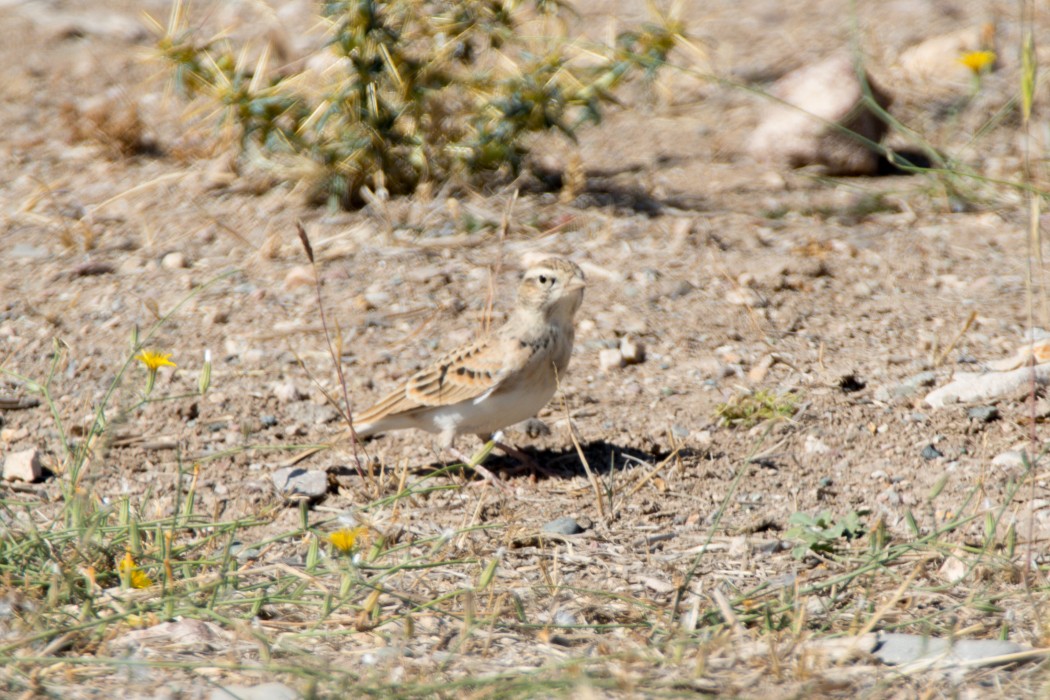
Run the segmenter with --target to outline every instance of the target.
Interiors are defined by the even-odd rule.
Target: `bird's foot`
[[[460,460],[463,464],[483,477],[484,481],[490,484],[505,493],[510,493],[511,489],[505,482],[501,481],[497,475],[480,464],[486,455],[480,454],[472,456],[468,456],[456,448],[450,448],[450,452],[456,459]]]

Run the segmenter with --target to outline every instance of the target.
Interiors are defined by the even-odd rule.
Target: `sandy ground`
[[[553,474],[529,475],[508,458],[491,462],[513,490],[509,497],[476,487],[444,489],[372,515],[421,539],[454,527],[485,526],[451,542],[448,559],[501,557],[500,570],[532,620],[625,625],[613,631],[569,630],[563,644],[509,628],[480,647],[451,650],[422,642],[410,659],[355,669],[371,682],[419,681],[542,668],[606,654],[619,687],[592,692],[676,694],[698,689],[757,698],[774,686],[805,697],[856,693],[913,697],[926,690],[1012,696],[1041,687],[1041,667],[889,679],[885,668],[841,678],[795,668],[776,675],[754,658],[700,672],[692,650],[681,665],[653,659],[641,620],[664,619],[689,570],[688,596],[718,619],[712,590],[734,597],[768,582],[823,581],[845,570],[836,561],[800,561],[781,544],[793,513],[858,513],[870,529],[881,522],[894,542],[915,539],[905,516],[911,511],[924,532],[962,513],[980,516],[941,540],[957,545],[983,542],[984,511],[1003,513],[1002,530],[1047,499],[1042,471],[1020,495],[1010,489],[1019,472],[991,464],[1004,450],[1031,446],[1030,408],[1022,395],[997,402],[1001,418],[987,423],[969,418],[966,405],[934,410],[921,402],[929,386],[899,397],[879,392],[929,370],[934,384],[1014,352],[1028,327],[1026,205],[1017,190],[963,178],[953,199],[935,176],[830,179],[813,170],[785,171],[752,160],[741,145],[761,114],[763,100],[736,86],[677,74],[632,95],[632,109],[615,110],[577,146],[589,183],[573,200],[527,191],[516,200],[505,242],[495,235],[512,191],[393,201],[385,209],[335,213],[309,207],[291,184],[268,186],[256,173],[229,179],[228,157],[210,152],[209,133],[168,90],[162,67],[150,61],[139,12],[165,17],[167,5],[151,2],[11,2],[0,4],[0,59],[6,67],[0,120],[0,354],[6,368],[31,377],[45,377],[55,338],[69,349],[51,386],[68,428],[83,428],[124,359],[133,327],[147,328],[201,284],[210,283],[165,323],[153,343],[179,365],[158,377],[157,393],[193,392],[206,350],[215,358],[210,393],[125,413],[145,375],[132,366],[109,416],[118,439],[88,476],[95,493],[142,497],[144,519],[170,514],[179,466],[199,462],[198,507],[219,520],[266,512],[257,539],[296,528],[300,511],[281,506],[269,474],[302,448],[338,438],[344,428],[321,391],[339,391],[294,223],[303,221],[317,250],[329,323],[342,331],[343,365],[355,406],[363,406],[438,354],[480,332],[491,288],[497,324],[509,309],[523,258],[537,252],[569,256],[585,267],[590,283],[578,323],[577,348],[558,398],[539,416],[550,432],[532,437],[518,426],[507,434]],[[861,10],[859,41],[881,82],[898,96],[893,113],[974,172],[1016,180],[1022,156],[1018,118],[999,114],[1017,84],[1018,26],[1013,3],[892,2]],[[993,638],[1042,647],[1041,588],[1028,600],[1016,572],[991,569],[952,585],[937,573],[943,561],[925,550],[829,611],[813,610],[803,625],[814,634],[857,632],[875,608],[890,601],[881,629]],[[692,3],[686,16],[709,54],[703,69],[754,88],[849,43],[853,21],[846,3]],[[950,118],[926,95],[895,83],[893,58],[917,40],[997,18],[1004,66]],[[103,138],[79,138],[74,110],[107,93],[138,107],[152,153],[126,156]],[[346,443],[298,463],[331,473],[332,489],[313,512],[321,520],[375,500]],[[61,457],[55,425],[45,408],[0,411],[4,452],[39,447],[52,467]],[[429,435],[394,434],[363,448],[386,471],[419,476],[445,459]],[[790,420],[736,428],[717,421],[716,406],[752,390],[795,394],[799,408]],[[310,654],[336,662],[391,643],[380,631],[313,640]],[[536,544],[528,535],[562,514],[591,526],[578,542]],[[602,372],[598,353],[628,336],[645,344],[644,363]],[[607,0],[584,13],[595,32],[645,14],[636,4]],[[143,672],[142,688],[166,685],[169,698],[204,694],[189,672],[168,680]],[[569,433],[569,415],[606,497],[600,508]],[[433,597],[463,582],[439,575],[415,581],[417,593]],[[539,155],[558,160],[567,144],[543,142]],[[419,625],[421,639],[443,634],[436,617]],[[26,396],[25,387],[4,377],[0,395]],[[251,27],[251,7],[225,9]],[[919,565],[905,596],[890,594]],[[54,480],[38,487],[47,500],[60,492]],[[437,482],[461,486],[458,472]],[[760,624],[739,631],[758,640]],[[272,556],[293,556],[286,542]]]

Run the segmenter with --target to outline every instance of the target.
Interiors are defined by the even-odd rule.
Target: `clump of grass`
[[[562,15],[573,10],[567,2],[487,0],[330,0],[320,5],[332,67],[323,71],[302,70],[281,75],[270,64],[268,50],[263,50],[255,66],[246,64],[244,47],[235,47],[223,38],[201,40],[185,29],[182,5],[177,3],[167,29],[160,29],[159,50],[171,65],[177,87],[188,96],[203,96],[221,107],[228,122],[239,128],[242,150],[272,161],[293,161],[316,201],[336,201],[345,206],[366,204],[370,193],[408,194],[424,182],[443,182],[460,175],[473,184],[495,171],[517,171],[527,150],[523,138],[534,132],[559,131],[571,137],[579,126],[600,121],[603,105],[615,101],[614,92],[629,75],[655,75],[682,34],[681,23],[670,17],[619,34],[613,46],[582,45],[565,37]]]
[[[715,410],[716,417],[725,425],[733,427],[751,427],[766,420],[791,417],[796,411],[799,399],[796,394],[789,392],[779,394],[765,389],[750,393],[738,395],[717,406]]]

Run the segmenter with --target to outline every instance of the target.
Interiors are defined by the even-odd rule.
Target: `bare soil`
[[[1022,529],[1047,497],[1043,469],[1020,494],[1009,489],[1020,473],[991,465],[994,456],[1019,446],[1038,451],[1046,432],[1023,395],[998,403],[998,421],[970,420],[966,405],[934,410],[921,403],[927,387],[896,399],[877,392],[929,369],[938,383],[1016,350],[1040,304],[1027,301],[1027,206],[1018,190],[970,178],[940,179],[933,175],[831,179],[814,170],[783,171],[749,158],[742,145],[765,102],[742,86],[761,88],[788,70],[850,45],[852,26],[882,85],[894,92],[893,58],[916,40],[997,18],[1003,65],[953,113],[902,87],[892,112],[973,172],[1017,180],[1023,155],[1019,118],[1005,105],[1016,91],[1020,32],[1014,3],[877,3],[854,19],[843,2],[687,2],[686,17],[708,59],[692,67],[730,82],[674,73],[634,94],[577,144],[539,139],[536,157],[557,164],[578,153],[588,184],[571,199],[526,188],[514,202],[506,239],[496,235],[513,187],[483,193],[440,192],[351,213],[309,207],[298,190],[242,165],[236,177],[206,115],[186,113],[139,27],[141,11],[166,18],[165,2],[0,2],[0,62],[6,66],[0,117],[0,352],[5,369],[45,378],[56,339],[69,350],[51,385],[67,431],[83,430],[125,357],[133,327],[146,328],[207,282],[163,327],[153,343],[179,366],[159,373],[156,394],[193,394],[206,350],[215,359],[210,392],[127,413],[146,372],[132,366],[108,415],[115,440],[89,470],[89,487],[103,500],[128,495],[149,519],[171,514],[179,476],[200,463],[197,508],[222,521],[261,513],[266,521],[242,536],[261,540],[297,528],[300,509],[282,504],[269,475],[312,445],[340,442],[296,464],[330,472],[331,490],[309,515],[323,527],[447,462],[429,434],[395,434],[367,443],[359,456],[384,476],[364,479],[327,393],[341,395],[295,226],[302,220],[317,251],[329,331],[342,333],[343,367],[354,406],[362,407],[441,352],[480,333],[492,293],[492,324],[504,319],[524,257],[537,252],[564,255],[584,265],[590,284],[578,324],[578,345],[558,397],[540,415],[550,434],[507,433],[551,474],[532,474],[507,457],[489,461],[514,492],[505,496],[457,470],[434,478],[443,488],[369,513],[377,527],[412,542],[460,528],[440,557],[479,563],[392,581],[401,592],[429,600],[468,584],[496,557],[500,597],[478,595],[478,612],[500,620],[463,645],[441,615],[420,616],[407,643],[393,626],[315,636],[272,658],[294,666],[305,648],[312,662],[348,670],[374,690],[510,673],[575,679],[520,694],[648,696],[702,692],[743,696],[1018,697],[1046,683],[1040,663],[948,674],[903,675],[862,660],[862,673],[792,651],[805,638],[858,632],[883,604],[878,629],[1009,640],[1044,647],[1042,558],[1028,585],[1013,567],[983,569],[953,585],[937,572],[951,549],[921,551],[852,586],[845,603],[832,588],[798,604],[808,611],[773,620],[726,620],[717,604],[765,585],[774,598],[847,571],[835,557],[797,559],[785,537],[793,513],[860,513],[869,530],[883,525],[891,542],[915,540],[908,512],[925,533],[961,514],[978,516],[939,541],[982,546],[987,511]],[[282,671],[74,668],[68,677],[44,671],[37,691],[86,697],[117,682],[143,697],[207,697],[211,683],[301,682]],[[61,471],[60,437],[46,407],[0,411],[4,453],[38,446],[51,470]],[[717,406],[756,389],[797,398],[792,418],[733,427],[716,419]],[[643,2],[589,3],[580,23],[595,32],[645,16]],[[598,353],[627,335],[646,345],[645,362],[602,372]],[[699,621],[678,646],[662,646],[650,635],[695,605]],[[259,21],[252,7],[193,7],[202,22]],[[565,514],[590,527],[582,536],[538,538],[541,526]],[[33,487],[0,486],[0,498],[35,493],[54,507],[61,491],[56,478]],[[304,548],[286,539],[264,553],[264,562],[301,566]],[[261,623],[264,634],[279,635],[311,620],[278,611]],[[570,419],[603,494],[601,507],[569,432]],[[258,658],[238,627],[240,643],[221,655],[226,662]],[[2,377],[0,395],[31,397],[22,384]],[[514,626],[516,604],[542,629]],[[1035,517],[1036,555],[1044,553],[1042,519]],[[310,6],[296,3],[288,13],[303,22]],[[474,690],[495,697],[499,685]]]

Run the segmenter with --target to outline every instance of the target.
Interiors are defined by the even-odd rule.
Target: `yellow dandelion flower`
[[[345,554],[351,552],[357,540],[362,537],[367,533],[367,527],[361,526],[353,529],[345,528],[336,531],[329,534],[328,539],[331,544],[340,552]]]
[[[134,359],[138,360],[144,364],[150,372],[156,372],[161,366],[169,366],[176,367],[177,365],[169,360],[173,353],[165,354],[151,350],[142,350]]]
[[[985,50],[965,52],[957,60],[972,71],[975,75],[983,72],[991,68],[997,57],[995,51]]]
[[[128,551],[118,563],[118,570],[122,576],[126,576],[126,579],[131,588],[138,589],[149,588],[153,583],[149,576],[138,567],[130,551]]]

